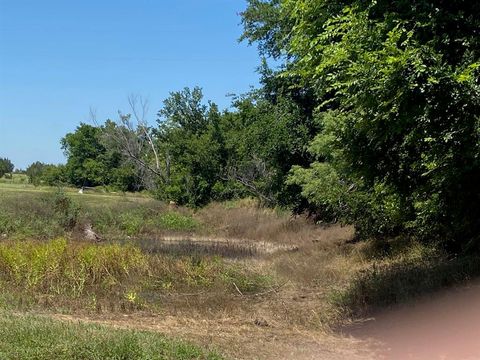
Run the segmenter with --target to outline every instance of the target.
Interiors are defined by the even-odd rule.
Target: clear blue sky
[[[60,138],[74,129],[81,122],[89,122],[89,107],[96,108],[98,120],[115,117],[118,109],[128,111],[126,99],[129,94],[134,93],[147,97],[151,105],[149,121],[153,123],[157,111],[170,92],[197,85],[203,88],[205,97],[214,101],[222,107],[228,107],[231,100],[224,95],[228,93],[244,93],[259,82],[255,70],[259,63],[256,49],[236,41],[241,33],[239,13],[247,6],[243,0],[30,0],[0,0],[0,157],[9,157],[19,169],[37,160],[50,163],[65,162],[59,143]]]

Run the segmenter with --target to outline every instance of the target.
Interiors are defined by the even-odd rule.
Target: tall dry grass
[[[204,227],[207,234],[234,239],[248,239],[283,244],[307,245],[313,242],[321,242],[342,241],[352,236],[352,228],[348,227],[319,225],[303,216],[293,216],[287,211],[279,209],[272,209],[260,207],[255,201],[248,199],[234,204],[228,203],[213,203],[200,210],[195,214],[195,218],[208,226]]]
[[[27,298],[33,305],[47,299],[50,307],[58,309],[63,308],[92,309],[96,311],[104,311],[110,309],[123,309],[128,310],[143,309],[159,310],[164,304],[160,301],[170,294],[203,292],[207,291],[221,298],[240,292],[247,294],[259,291],[271,285],[271,279],[268,275],[259,273],[234,263],[225,262],[221,257],[188,255],[178,256],[166,254],[149,254],[134,245],[77,243],[61,238],[51,241],[5,241],[0,243],[0,282],[4,290],[4,297],[17,298],[24,304]]]

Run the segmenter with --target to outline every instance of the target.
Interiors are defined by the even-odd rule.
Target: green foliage
[[[65,174],[65,166],[61,165],[45,164],[37,161],[28,166],[25,172],[28,178],[28,182],[36,186],[42,185],[57,186],[64,184],[67,180]]]
[[[128,236],[132,236],[137,235],[140,233],[145,221],[144,214],[139,211],[128,211],[130,212],[125,212],[118,215],[118,219],[120,223],[120,229],[124,231]]]
[[[62,236],[73,229],[79,220],[80,210],[79,205],[75,202],[59,188],[55,192],[31,194],[0,194],[0,233],[11,238],[25,239],[34,238],[48,238]]]
[[[174,201],[180,204],[188,204],[192,206],[205,205],[212,198],[212,188],[218,179],[221,168],[221,140],[218,136],[218,130],[220,115],[217,107],[214,103],[203,104],[203,95],[200,88],[191,89],[186,88],[179,92],[174,92],[164,101],[164,105],[159,114],[157,135],[164,151],[168,154],[170,163],[169,176],[165,179],[161,179],[157,192],[158,197]]]
[[[480,40],[474,29],[478,29],[480,8],[477,2],[463,1],[452,3],[429,1],[412,2],[366,1],[329,2],[322,0],[275,0],[263,3],[252,1],[247,15],[255,12],[254,23],[248,17],[245,35],[250,41],[258,41],[263,48],[270,49],[271,40],[290,59],[281,76],[300,79],[297,86],[311,86],[317,95],[315,117],[320,130],[310,147],[310,152],[315,159],[311,166],[293,169],[289,182],[301,187],[303,196],[312,206],[356,224],[364,235],[395,235],[401,231],[408,232],[422,239],[450,240],[458,248],[467,249],[477,242],[480,228],[478,202],[480,195],[477,185],[480,181],[479,144],[479,125],[480,101],[479,66]],[[293,24],[291,32],[285,35],[282,24]],[[279,21],[272,22],[272,6]],[[269,55],[276,56],[280,50],[274,48]]]
[[[178,212],[169,211],[158,214],[153,213],[147,209],[133,209],[115,214],[113,219],[104,219],[107,223],[106,226],[112,226],[113,224],[117,224],[122,232],[129,236],[137,236],[143,233],[147,233],[152,230],[185,231],[192,231],[197,229],[200,227],[200,223],[189,215]],[[95,224],[101,228],[100,220],[104,220],[98,218]]]
[[[49,206],[53,208],[55,219],[65,230],[72,230],[77,223],[79,212],[79,206],[69,197],[65,194],[63,190],[59,188],[48,201],[50,202]]]
[[[278,58],[282,55],[285,55],[284,50],[285,43],[287,39],[289,30],[293,23],[290,23],[288,18],[281,16],[281,0],[268,1],[260,0],[249,0],[247,9],[241,14],[242,18],[242,23],[244,27],[244,33],[239,40],[248,40],[250,45],[257,41],[259,50],[262,55],[269,55]]]
[[[0,158],[0,178],[7,174],[9,174],[13,172],[14,168],[14,164],[7,158]]]
[[[79,186],[92,186],[104,184],[107,170],[104,163],[98,160],[105,153],[105,149],[100,141],[100,129],[96,127],[81,123],[74,133],[67,134],[61,141],[62,148],[68,159],[66,167],[66,172],[70,183]]]
[[[42,173],[46,165],[38,161],[33,163],[27,167],[26,172],[28,179],[30,183],[36,186],[40,185]]]
[[[176,212],[166,212],[159,216],[158,220],[154,220],[156,224],[157,224],[162,228],[166,230],[176,230],[191,231],[196,229],[199,227],[199,223],[194,219],[190,216],[184,215],[180,213]]]
[[[51,359],[68,360],[77,360],[90,359],[94,360],[109,359],[151,360],[178,359],[201,359],[220,360],[221,356],[213,352],[207,352],[187,343],[168,339],[156,333],[142,331],[122,330],[96,325],[89,325],[74,323],[57,322],[45,318],[26,316],[18,316],[2,313],[0,317],[0,359],[26,359],[47,360]]]
[[[112,147],[110,148],[104,140],[104,134],[108,126],[111,126],[112,122],[108,122],[103,126],[97,127],[81,123],[74,132],[66,135],[61,141],[62,148],[67,158],[67,163],[64,169],[65,178],[69,184],[77,186],[99,186],[101,185],[110,186],[123,191],[129,190],[138,189],[136,177],[132,166],[123,162],[120,154],[116,148]]]

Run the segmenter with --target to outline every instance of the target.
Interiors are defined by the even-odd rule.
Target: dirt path
[[[268,326],[260,326],[233,318],[228,318],[213,320],[197,320],[172,316],[167,317],[128,315],[113,318],[101,317],[80,317],[65,315],[54,315],[55,319],[66,321],[78,321],[96,323],[123,328],[130,328],[153,331],[157,331],[165,335],[190,341],[210,349],[218,349],[230,359],[253,359],[306,360],[323,359],[340,360],[347,359],[358,360],[371,359],[369,352],[362,350],[366,348],[362,341],[351,338],[346,338],[319,332],[305,331]]]
[[[379,312],[365,321],[344,329],[337,335],[318,331],[302,330],[280,323],[256,324],[249,320],[227,316],[213,320],[178,316],[127,315],[111,317],[82,317],[59,315],[53,316],[60,320],[92,322],[118,327],[148,330],[193,342],[207,348],[219,350],[229,358],[251,360],[255,359],[308,360],[318,359],[333,360],[347,359],[356,360],[376,359],[401,360],[407,359],[424,360],[465,360],[480,359],[480,343],[478,337],[480,333],[480,280],[469,285],[429,296],[415,302]]]
[[[347,334],[357,339],[369,340],[371,349],[375,351],[374,359],[402,360],[406,359],[457,360],[463,359],[467,360],[480,359],[480,280],[467,286],[446,291],[426,297],[419,301],[390,310],[380,312],[364,323],[346,330]]]

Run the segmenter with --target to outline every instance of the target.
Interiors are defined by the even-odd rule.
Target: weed
[[[157,225],[166,230],[183,231],[191,231],[197,229],[199,225],[198,221],[197,221],[190,216],[185,215],[177,212],[168,212],[161,214],[158,218],[153,220],[155,225]]]
[[[45,242],[26,241],[22,242],[8,242],[0,243],[0,279],[12,283],[21,289],[30,290],[46,294],[61,294],[75,296],[80,296],[89,288],[109,289],[124,282],[133,275],[147,273],[148,269],[146,257],[137,249],[130,246],[110,245],[99,246],[86,244],[74,246],[68,244],[65,239],[61,238],[56,240]]]
[[[78,219],[79,211],[79,206],[69,197],[65,193],[61,188],[58,188],[52,196],[47,198],[47,205],[52,207],[55,215],[59,224],[66,230],[71,230],[76,224]]]
[[[222,270],[222,280],[228,285],[229,285],[232,291],[238,290],[243,294],[255,293],[260,291],[271,286],[273,282],[272,277],[267,275],[255,273],[237,265],[231,265]]]
[[[139,212],[130,211],[119,215],[120,229],[124,231],[128,236],[132,236],[137,235],[141,232],[143,225],[145,221],[143,215]]]

